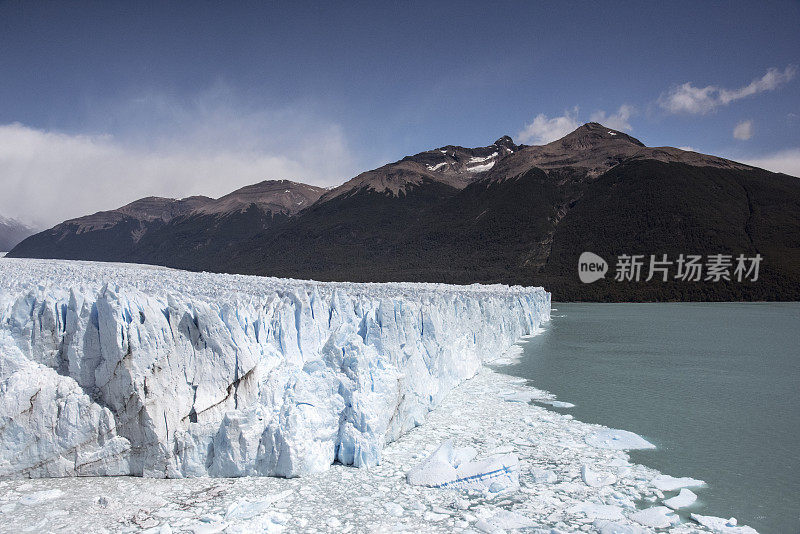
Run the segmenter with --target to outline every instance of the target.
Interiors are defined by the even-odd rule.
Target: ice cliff
[[[188,272],[142,266],[59,261],[0,259],[0,476],[25,477],[126,474],[157,477],[273,475],[292,477],[324,470],[335,461],[362,467],[379,463],[383,446],[420,423],[454,386],[475,374],[485,359],[498,356],[522,336],[534,333],[550,315],[550,294],[539,288],[473,285],[328,283]]]

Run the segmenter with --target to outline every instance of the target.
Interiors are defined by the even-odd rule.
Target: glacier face
[[[363,467],[379,463],[383,446],[420,423],[454,386],[475,374],[485,359],[500,355],[520,337],[535,333],[550,316],[550,294],[539,288],[476,285],[328,283],[177,271],[149,266],[3,258],[0,269],[0,476],[26,477],[125,474],[156,477],[270,475],[291,477],[322,471],[335,462]]]

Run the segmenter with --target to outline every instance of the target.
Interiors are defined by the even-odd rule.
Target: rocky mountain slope
[[[196,206],[188,213],[145,223],[146,231],[139,236],[143,223],[123,218],[116,226],[132,237],[119,247],[101,232],[82,232],[72,228],[44,232],[21,243],[10,256],[74,258],[152,263],[187,269],[327,280],[375,281],[496,282],[544,286],[561,300],[800,300],[800,180],[709,155],[667,147],[647,147],[633,136],[590,122],[561,139],[542,146],[522,146],[505,137],[484,148],[448,146],[417,154],[362,174],[330,191],[314,190],[319,196],[293,211],[266,211],[250,196],[234,214],[206,215]],[[762,256],[758,280],[676,280],[676,265],[665,282],[659,277],[647,281],[650,256],[666,255],[674,262],[681,255]],[[578,257],[586,250],[602,256],[609,264],[606,278],[586,285],[578,277]],[[644,256],[640,281],[614,281],[616,259],[624,254]]]
[[[68,220],[32,237],[17,247],[12,255],[38,257],[111,261],[132,261],[162,252],[168,257],[172,252],[180,257],[182,247],[194,254],[203,253],[208,246],[215,250],[222,242],[231,244],[250,237],[280,221],[284,220],[317,201],[326,189],[285,180],[273,180],[244,187],[217,199],[201,196],[178,199],[147,197],[116,209]],[[171,251],[168,247],[168,237],[175,235],[180,242]],[[162,263],[154,258],[140,261],[146,263]]]

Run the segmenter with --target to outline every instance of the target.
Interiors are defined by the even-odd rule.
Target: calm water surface
[[[556,393],[559,399],[575,403],[575,408],[563,411],[581,420],[634,431],[659,446],[657,451],[633,451],[632,460],[675,476],[690,476],[707,481],[708,487],[695,490],[700,500],[690,511],[726,517],[732,516],[766,534],[800,534],[800,303],[715,303],[711,304],[553,304],[555,311],[546,332],[524,344],[525,353],[519,364],[504,368],[504,372],[529,379],[534,386]]]

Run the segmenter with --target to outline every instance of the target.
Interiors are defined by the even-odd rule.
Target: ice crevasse
[[[498,285],[384,284],[332,283],[178,271],[147,266],[3,258],[0,267],[0,476],[27,477],[99,475],[132,475],[157,477],[273,475],[291,477],[322,471],[335,462],[363,467],[379,463],[383,446],[419,424],[452,388],[475,374],[486,359],[498,356],[520,337],[535,333],[550,317],[550,294],[542,289]]]

